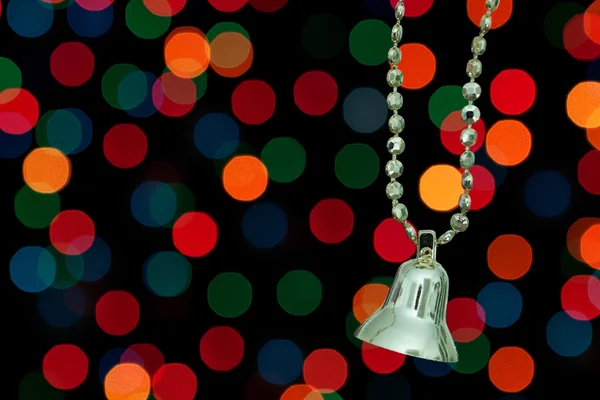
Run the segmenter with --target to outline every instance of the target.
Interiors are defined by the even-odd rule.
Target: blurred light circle
[[[382,306],[389,293],[389,288],[387,285],[380,283],[368,283],[360,288],[354,296],[353,301],[353,315],[359,323],[362,323]]]
[[[279,400],[300,400],[298,399],[307,400],[324,400],[324,396],[316,389],[309,385],[303,384],[293,384],[286,389],[282,394]]]
[[[261,152],[261,160],[264,164],[269,174],[269,178],[273,181],[280,183],[289,183],[297,179],[303,173],[306,166],[306,152],[302,144],[292,137],[278,137],[270,140],[263,148]]]
[[[535,370],[534,361],[530,354],[522,348],[518,347],[502,347],[495,352],[489,360],[488,371],[489,378],[493,385],[501,391],[509,393],[517,393],[528,387],[533,379]]]
[[[186,4],[186,0],[143,0],[143,4],[146,6],[149,11],[158,16],[163,17],[169,17],[173,16],[177,14],[184,8]]]
[[[407,236],[403,225],[392,218],[386,218],[376,227],[373,238],[373,243],[375,251],[384,261],[397,263],[405,261],[414,254],[416,250],[416,246]]]
[[[496,163],[506,166],[512,166],[517,165],[524,161],[530,154],[532,146],[532,136],[530,131],[522,122],[515,120],[502,120],[493,125],[487,132],[486,145],[486,150],[488,154]]]
[[[288,313],[295,316],[304,316],[310,314],[320,305],[322,298],[322,285],[319,279],[311,272],[304,270],[294,270],[286,273],[279,281],[277,285],[277,300],[282,309]]]
[[[463,130],[467,128],[467,124],[461,120],[461,110],[450,112],[443,121],[440,128],[441,140],[445,148],[452,154],[459,155],[463,153],[466,147],[460,142],[460,135]],[[469,146],[471,151],[476,152],[481,148],[485,141],[486,135],[486,128],[484,124],[483,119],[479,119],[472,127],[477,133],[477,141],[473,146]]]
[[[100,11],[105,9],[110,6],[113,2],[113,0],[75,0],[81,7],[90,11]]]
[[[355,132],[367,134],[377,132],[386,122],[388,117],[389,111],[387,107],[386,100],[382,93],[376,89],[368,87],[364,87],[355,89],[348,94],[343,104],[343,114],[346,124]]]
[[[258,369],[263,379],[272,384],[279,385],[287,385],[295,381],[302,373],[304,360],[304,356],[296,344],[289,340],[279,339],[268,341],[260,350],[258,356]]]
[[[95,235],[95,225],[92,219],[85,213],[79,210],[63,210],[52,221],[49,228],[50,241],[55,248],[61,253],[67,255],[78,255],[83,253],[89,249],[93,243]]]
[[[254,7],[258,11],[268,13],[270,13],[278,11],[282,8],[287,4],[287,0],[249,0],[249,4]]]
[[[508,115],[518,115],[522,114],[530,109],[534,103],[537,93],[535,81],[526,71],[518,69],[507,69],[500,72],[492,81],[490,88],[490,95],[492,102],[497,109],[501,112]],[[494,20],[494,26],[496,21]]]
[[[13,88],[9,88],[0,92],[0,129],[8,134],[21,135],[26,133],[33,129],[38,122],[39,114],[39,104],[37,99],[27,89]]]
[[[44,376],[48,382],[55,388],[65,390],[71,390],[81,385],[87,377],[89,364],[88,358],[81,348],[71,344],[61,344],[53,347],[44,355],[42,366]]]
[[[513,0],[502,0],[498,8],[493,14],[493,23],[491,29],[496,29],[504,25],[511,17],[513,9]],[[479,28],[480,24],[481,16],[487,12],[485,3],[475,0],[467,0],[467,13],[471,21]]]
[[[93,134],[93,128],[91,120],[83,111],[73,108],[65,108],[67,109],[52,110],[45,113],[40,119],[35,128],[36,140],[40,147],[52,147],[66,154],[78,154],[87,148],[91,142]]]
[[[565,176],[557,171],[537,171],[530,177],[525,186],[525,202],[528,208],[536,215],[540,217],[551,218],[559,215],[566,210],[571,200],[571,185]]]
[[[151,376],[164,364],[165,359],[162,353],[155,345],[147,343],[138,343],[127,348],[120,356],[120,363],[133,363],[142,366],[147,373]]]
[[[449,301],[447,307],[447,325],[455,341],[461,343],[465,343],[474,341],[482,334],[486,321],[486,315],[484,310],[480,304],[475,300],[470,298],[463,297],[459,298],[455,298]]]
[[[470,170],[473,177],[473,189],[469,192],[471,196],[471,210],[474,211],[484,208],[492,201],[495,193],[496,183],[494,177],[490,171],[483,166],[479,165],[474,165]]]
[[[485,323],[489,326],[495,328],[505,328],[514,324],[519,318],[521,314],[523,306],[522,296],[516,287],[509,283],[505,282],[493,282],[486,285],[478,294],[477,301],[481,306],[485,313]]]
[[[105,135],[103,141],[103,150],[106,158],[114,167],[125,169],[134,167],[138,165],[145,159],[148,147],[148,143],[145,133],[137,126],[133,124],[116,124]]]
[[[389,48],[391,29],[385,22],[375,19],[366,19],[356,24],[349,34],[349,46],[350,52],[357,62],[364,65],[373,66],[383,64],[387,59],[387,52]]]
[[[286,237],[288,230],[288,218],[286,214],[278,205],[271,203],[261,203],[253,205],[247,210],[242,219],[242,230],[245,237],[252,245],[258,248],[265,249],[274,247],[281,243]]]
[[[80,42],[64,42],[54,49],[50,58],[50,67],[53,77],[61,84],[68,87],[75,87],[80,86],[87,82],[91,77],[94,71],[95,61],[94,55],[90,49],[84,44]]]
[[[176,248],[184,255],[191,257],[203,257],[212,251],[217,244],[218,234],[218,227],[215,221],[207,213],[194,211],[185,213],[179,217],[173,226],[172,233],[173,242]]]
[[[209,44],[204,33],[197,28],[188,26],[176,27],[168,36],[165,41],[164,50],[164,56],[166,65],[172,73],[182,78],[195,78],[204,72],[209,66],[211,54]]]
[[[591,2],[584,14],[584,31],[593,42],[600,44],[600,1],[596,0]]]
[[[437,67],[437,63],[435,55],[426,45],[419,43],[406,43],[400,46],[400,50],[402,55],[401,67],[404,74],[404,80],[402,84],[402,88],[407,89],[421,89],[429,84],[434,78]],[[433,0],[412,0],[405,6],[407,11],[411,8],[411,4],[433,4]],[[390,0],[393,2],[397,2],[397,0]]]
[[[378,153],[370,146],[363,143],[352,143],[344,146],[335,157],[334,168],[336,176],[341,183],[345,186],[352,189],[363,189],[372,184],[379,174],[381,168]]]
[[[101,81],[101,89],[104,100],[112,107],[121,110],[133,109],[142,103],[148,90],[147,82],[143,73],[137,66],[130,64],[122,64],[113,64],[103,75]]]
[[[60,191],[69,183],[71,175],[71,163],[68,157],[58,150],[50,147],[41,147],[35,149],[28,154],[23,162],[23,177],[27,185],[34,191],[39,193],[48,194],[54,193]]]
[[[169,28],[171,24],[171,20],[170,16],[159,16],[152,12],[145,4],[149,0],[130,0],[126,7],[125,16],[126,24],[130,31],[136,36],[141,39],[155,39],[163,35]],[[160,2],[165,0],[157,0]]]
[[[572,319],[567,313],[561,311],[555,314],[548,322],[546,329],[546,337],[549,347],[557,354],[564,357],[575,357],[585,352],[591,345],[593,333],[591,321]]]
[[[20,36],[27,38],[36,38],[46,33],[52,25],[54,18],[54,12],[53,8],[37,0],[12,0],[8,2],[6,10],[8,24],[13,31]]]
[[[429,167],[421,176],[419,182],[419,193],[422,200],[430,209],[437,211],[449,211],[458,207],[458,200],[460,196],[464,191],[461,185],[461,175],[457,168],[450,165],[440,164]]]
[[[425,359],[417,358],[413,358],[414,365],[422,374],[428,377],[438,378],[449,374],[453,370],[450,364],[446,363],[442,363]]]
[[[341,242],[348,238],[352,231],[354,226],[354,213],[348,204],[342,200],[338,199],[323,199],[316,204],[312,209],[310,213],[309,220],[310,229],[313,235],[320,241],[327,244],[336,244]]]
[[[4,132],[0,126],[0,159],[12,159],[19,158],[28,151],[32,143],[32,135],[31,130],[24,134],[15,135]]]
[[[563,310],[572,318],[576,320],[590,320],[594,319],[600,315],[600,309],[592,300],[589,294],[589,288],[592,280],[598,280],[594,275],[577,275],[570,278],[563,286],[561,290],[561,302]]]
[[[60,212],[61,202],[60,197],[58,193],[48,194],[43,194],[33,191],[29,186],[25,185],[16,194],[14,200],[14,212],[19,221],[25,226],[32,229],[40,229],[47,228],[55,217]]]
[[[113,336],[122,336],[131,332],[138,324],[140,316],[140,309],[139,304],[135,297],[128,292],[122,291],[109,291],[102,295],[95,305],[95,316],[98,326],[106,333]]]
[[[345,27],[339,16],[332,13],[317,13],[310,16],[303,24],[301,34],[301,41],[304,48],[309,54],[318,59],[332,59],[342,51],[347,41],[347,35]],[[267,2],[272,0],[258,0]]]
[[[171,221],[175,213],[177,205],[177,199],[174,191],[169,185],[163,182],[152,181],[142,183],[136,188],[131,197],[131,211],[136,220],[146,227],[156,227],[163,226]]]
[[[581,255],[583,259],[590,267],[600,270],[600,223],[596,223],[589,227],[583,234],[581,238]]]
[[[223,12],[235,12],[239,10],[247,4],[249,0],[208,0],[209,4],[210,4],[217,10]]]
[[[144,266],[144,276],[147,287],[155,294],[162,297],[176,297],[184,293],[190,287],[192,276],[192,267],[190,263],[181,253],[172,251],[161,251],[150,256]]]
[[[567,107],[567,114],[573,123],[580,127],[587,128],[595,128],[600,127],[600,82],[588,81],[583,81],[574,86],[568,94],[566,103]]]
[[[179,363],[169,363],[162,365],[152,378],[152,392],[156,398],[163,400],[193,400],[197,394],[198,384],[196,375],[187,365]]]
[[[36,370],[25,375],[20,382],[18,388],[19,400],[35,400],[41,398],[49,400],[64,400],[65,396],[65,392],[51,386],[45,378],[42,371]]]
[[[245,348],[243,339],[237,330],[226,326],[216,326],[209,329],[202,337],[200,343],[200,356],[203,362],[211,369],[217,371],[229,371],[239,365],[243,357]]]
[[[428,106],[429,114],[429,118],[436,127],[441,128],[448,117],[452,113],[461,110],[467,103],[462,94],[462,87],[454,85],[447,85],[439,88],[431,95]]]
[[[555,47],[561,50],[565,49],[563,41],[563,35],[565,26],[575,15],[583,13],[585,9],[582,5],[572,2],[560,2],[553,4],[546,14],[544,20],[544,27],[545,35],[549,42]]]
[[[233,272],[224,272],[217,275],[208,285],[207,292],[208,303],[212,310],[221,317],[230,318],[235,318],[241,316],[250,308],[253,295],[252,287],[249,281],[241,274]]]
[[[331,111],[337,102],[338,98],[338,86],[334,78],[324,71],[307,71],[300,76],[296,81],[294,85],[294,100],[297,107],[306,114],[312,116],[321,116]]]
[[[48,288],[53,283],[56,273],[56,262],[51,253],[41,247],[33,246],[28,246],[20,249],[13,255],[10,261],[10,274],[12,282],[23,291],[33,293],[40,292]]]
[[[57,288],[51,287],[43,291],[38,295],[37,304],[37,308],[41,318],[51,327],[62,328],[67,328],[76,325],[82,318],[86,310],[87,304],[86,296],[78,286],[73,286],[69,288]]]
[[[571,17],[566,24],[563,31],[563,42],[565,50],[575,59],[581,61],[592,61],[600,57],[600,44],[594,42],[588,35],[585,30],[585,13],[578,13]]]
[[[597,172],[600,171],[600,150],[592,150],[585,154],[578,164],[578,180],[582,187],[588,192],[595,195],[600,195],[600,173]]]
[[[390,374],[395,372],[404,364],[406,357],[404,354],[393,352],[392,351],[363,342],[362,344],[361,353],[362,359],[364,363],[372,372],[380,374]]]
[[[484,334],[481,334],[474,340],[467,343],[462,343],[460,342],[456,343],[457,351],[459,355],[459,361],[456,363],[449,363],[453,370],[462,374],[473,374],[482,370],[487,365],[490,355],[490,342]]]
[[[6,89],[15,88],[21,88],[22,82],[22,74],[20,69],[17,64],[10,59],[5,57],[0,57],[0,69],[3,75],[0,81],[0,93]]]
[[[242,122],[249,125],[259,125],[264,123],[272,117],[275,111],[276,105],[276,94],[269,84],[261,80],[248,80],[239,84],[234,90],[231,97],[231,102],[234,115]]]
[[[318,349],[309,354],[304,361],[303,368],[303,377],[306,384],[323,393],[335,392],[342,388],[346,382],[348,375],[348,365],[344,356],[334,349],[323,348],[325,349]]]
[[[140,400],[147,399],[150,393],[150,377],[147,371],[141,366],[134,363],[118,363],[108,372],[104,380],[104,394],[108,400]]]
[[[144,98],[135,107],[125,110],[131,116],[138,118],[147,118],[153,115],[158,111],[156,107],[160,108],[162,106],[164,98],[164,92],[157,96],[157,105],[154,104],[154,89],[157,82],[157,77],[149,72],[143,72],[146,83],[142,85],[146,88]],[[132,73],[137,81],[138,73]],[[127,85],[123,86],[127,88]]]
[[[533,251],[531,246],[526,239],[521,236],[513,234],[505,234],[499,236],[489,245],[487,253],[487,260],[490,270],[498,277],[502,279],[511,280],[519,279],[527,273],[531,267],[533,259]]]
[[[235,78],[240,76],[247,72],[251,66],[254,56],[253,46],[249,39],[241,33],[237,32],[223,32],[218,34],[215,38],[210,41],[211,55],[211,66],[215,72],[222,76],[230,78]]]
[[[222,178],[225,191],[233,198],[239,201],[252,201],[257,199],[264,194],[267,188],[269,178],[267,169],[261,160],[254,156],[248,155],[240,155],[232,158],[226,165],[223,170]]]
[[[91,11],[82,7],[76,2],[72,2],[67,8],[67,21],[71,29],[78,35],[85,38],[96,38],[101,36],[108,32],[112,25],[113,21],[114,13],[112,5],[100,11]]]
[[[595,149],[600,150],[600,127],[596,128],[589,128],[586,130],[586,134],[588,141]]]
[[[75,256],[69,257],[65,260],[66,264],[68,270],[75,274],[77,270],[83,266],[83,270],[81,275],[80,280],[86,282],[95,282],[103,278],[108,272],[110,268],[112,257],[110,248],[106,242],[100,238],[96,236],[90,248],[83,253]]]
[[[235,150],[239,143],[239,128],[236,122],[229,116],[223,113],[209,113],[199,119],[194,128],[194,142],[196,147],[201,154],[207,157],[215,159],[221,159],[229,157]]]

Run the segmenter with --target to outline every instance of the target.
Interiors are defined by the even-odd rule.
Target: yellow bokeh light
[[[420,197],[425,204],[430,208],[436,211],[448,211],[458,207],[458,200],[463,191],[461,184],[461,175],[458,169],[450,165],[441,164],[439,165],[434,165],[424,172],[420,179],[419,186]]]
[[[568,94],[566,105],[568,117],[578,126],[584,128],[595,128],[600,127],[600,82],[590,81],[585,81],[576,85]]]
[[[36,148],[28,154],[23,163],[23,177],[26,184],[34,191],[41,193],[48,194],[57,192],[64,188],[69,182],[71,174],[71,163],[67,156],[57,149],[49,147]]]

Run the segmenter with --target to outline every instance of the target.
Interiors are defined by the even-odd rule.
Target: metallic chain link
[[[473,187],[473,177],[470,171],[475,162],[475,154],[470,150],[477,140],[477,133],[473,126],[481,117],[480,110],[474,103],[481,96],[481,86],[474,81],[481,75],[482,65],[479,57],[485,52],[487,45],[484,35],[490,31],[492,24],[491,14],[498,8],[500,0],[485,0],[487,12],[481,18],[479,35],[474,37],[471,44],[472,59],[468,61],[466,71],[469,81],[463,87],[462,92],[463,96],[468,103],[461,111],[461,118],[468,126],[460,133],[460,141],[465,146],[465,150],[460,156],[460,166],[463,170],[461,184],[464,190],[459,199],[460,212],[453,215],[450,220],[451,229],[438,237],[437,244],[442,245],[451,241],[457,233],[466,231],[469,225],[469,220],[466,215],[471,207],[471,199],[470,192]],[[388,85],[394,90],[387,96],[387,106],[393,112],[388,122],[388,127],[393,136],[387,141],[387,150],[393,157],[386,165],[385,169],[390,181],[386,188],[386,194],[392,201],[392,217],[404,225],[406,235],[417,245],[418,234],[414,227],[407,222],[408,210],[406,206],[398,201],[403,195],[403,187],[396,179],[402,175],[404,169],[403,165],[396,157],[405,151],[405,141],[398,135],[405,130],[405,119],[397,113],[403,105],[403,97],[398,91],[404,80],[404,75],[398,68],[402,55],[398,45],[402,38],[403,30],[401,23],[405,13],[404,1],[400,0],[395,7],[396,24],[392,28],[392,46],[388,52],[388,60],[390,67],[386,77]]]

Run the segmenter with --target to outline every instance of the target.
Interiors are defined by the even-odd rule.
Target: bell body
[[[442,265],[435,260],[435,251],[433,257],[421,258],[410,260],[402,264],[398,270],[388,295],[381,308],[372,315],[356,330],[355,335],[358,339],[392,351],[430,360],[444,362],[458,362],[458,356],[454,342],[446,322],[446,313],[449,284],[447,274]]]

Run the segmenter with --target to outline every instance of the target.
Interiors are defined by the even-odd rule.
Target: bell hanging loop
[[[387,297],[382,306],[358,327],[354,337],[371,344],[396,352],[416,357],[435,361],[453,363],[458,361],[458,356],[454,341],[446,323],[449,283],[447,274],[441,264],[436,261],[437,244],[435,232],[430,230],[419,231],[416,258],[405,262],[399,267]]]

